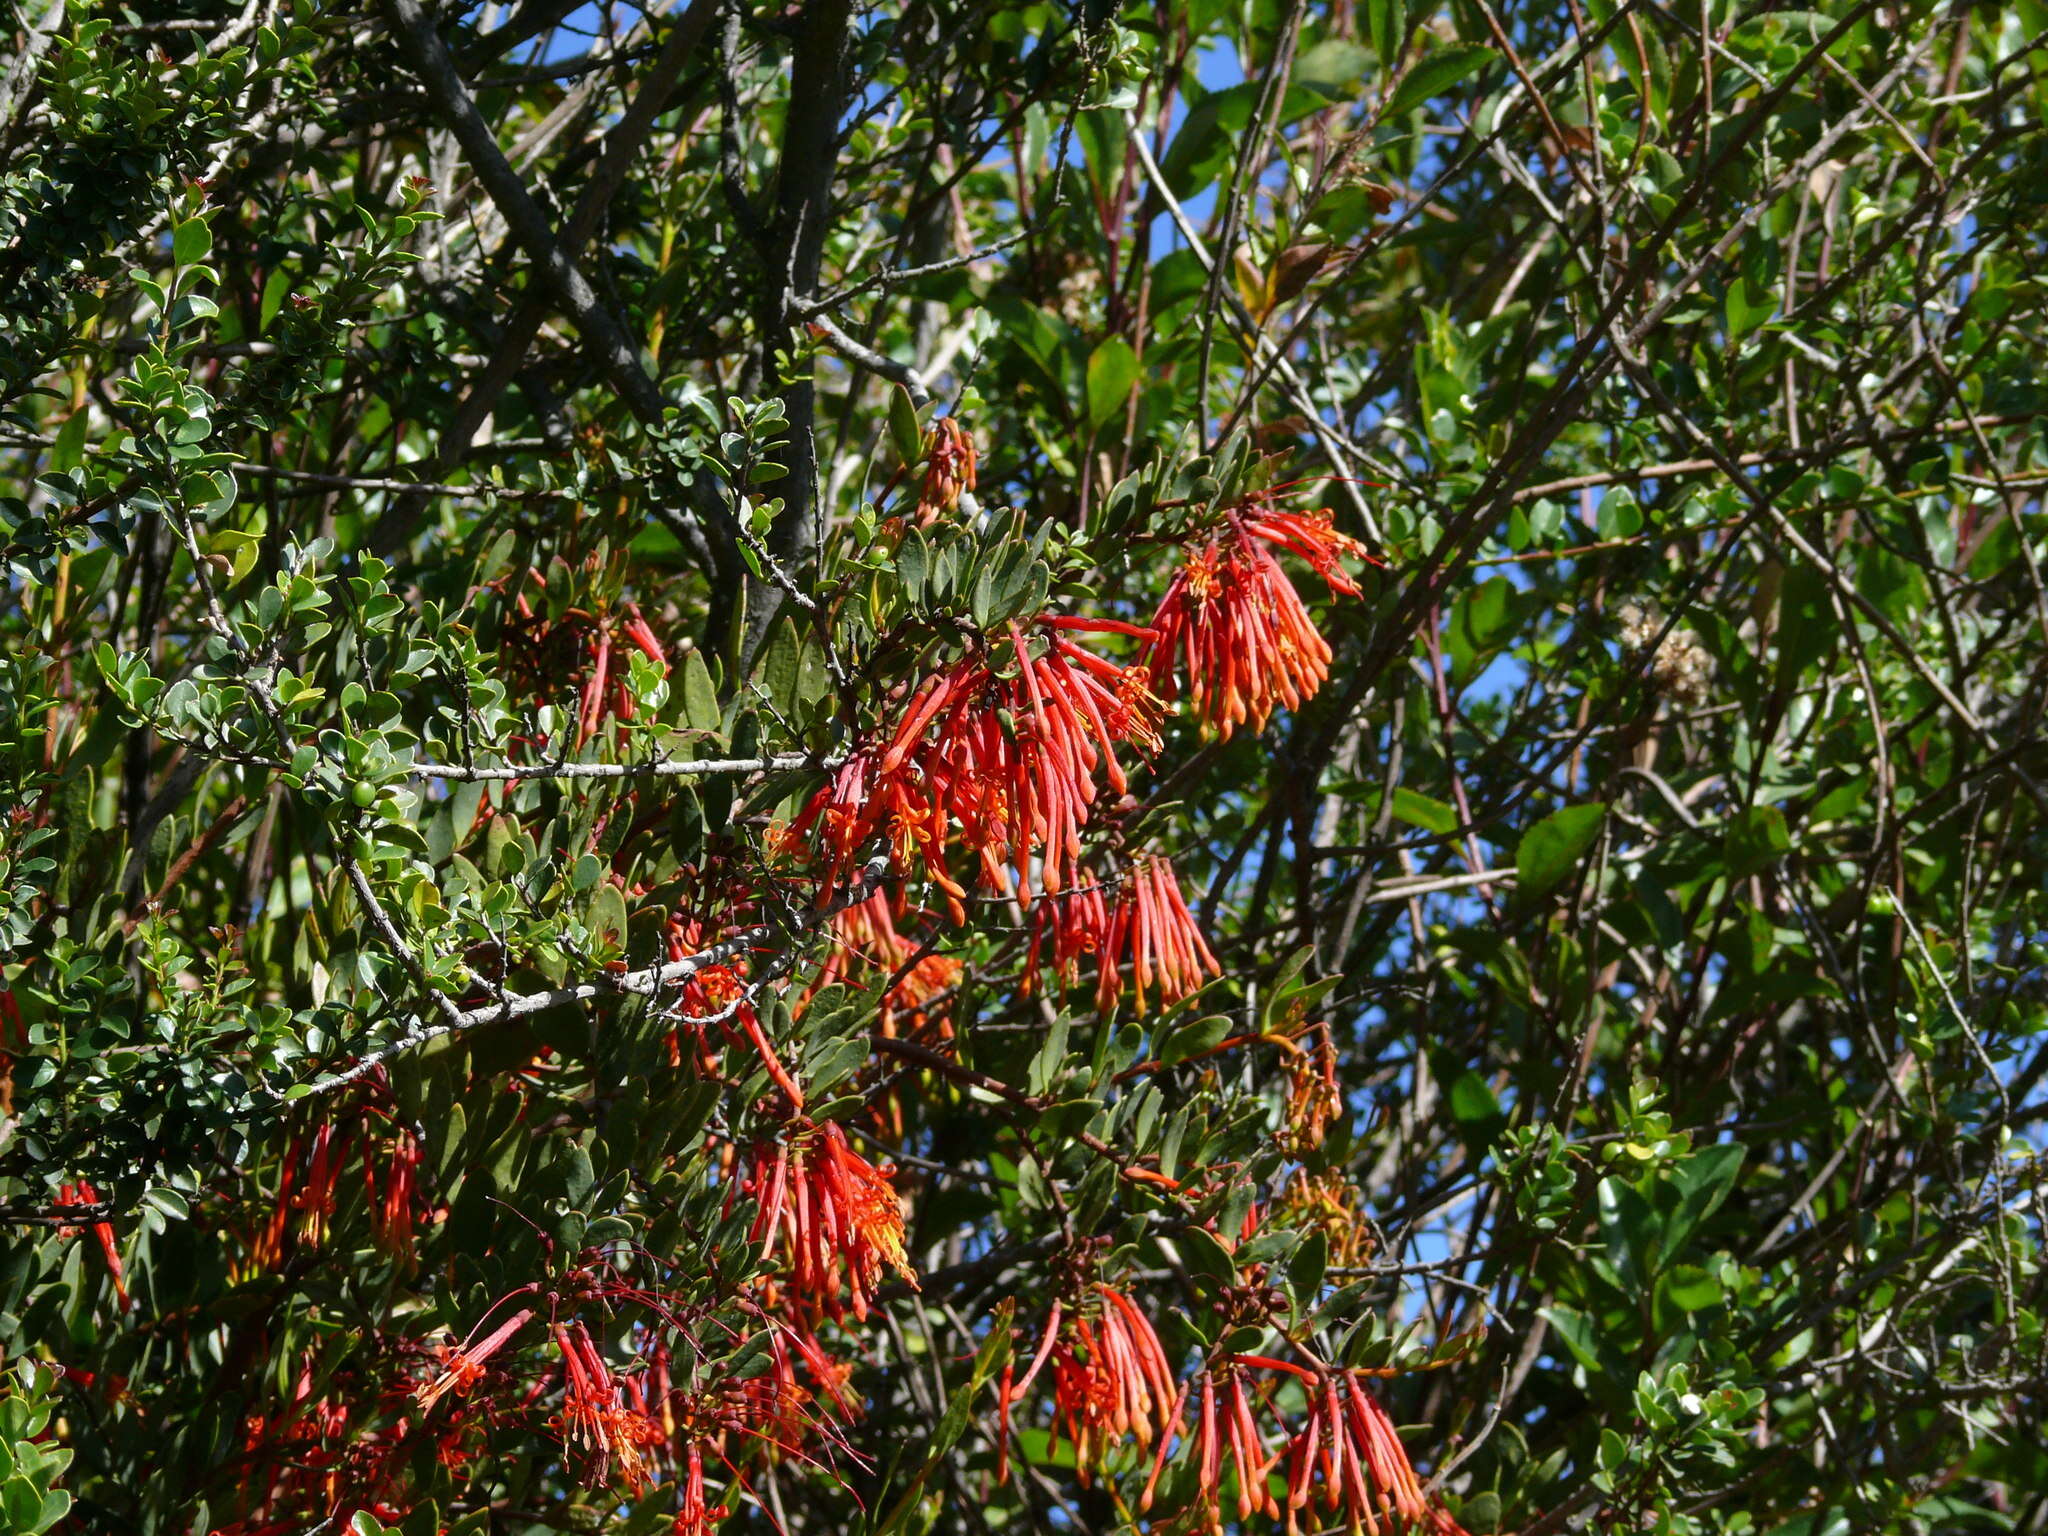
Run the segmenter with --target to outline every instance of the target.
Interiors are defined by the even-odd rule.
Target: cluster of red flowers
[[[1286,1517],[1288,1532],[1298,1531],[1300,1511],[1316,1503],[1329,1515],[1342,1514],[1349,1532],[1426,1532],[1433,1536],[1465,1536],[1448,1512],[1427,1497],[1388,1416],[1354,1372],[1325,1367],[1308,1368],[1261,1356],[1235,1355],[1202,1371],[1192,1393],[1199,1401],[1191,1440],[1185,1422],[1186,1392],[1175,1416],[1174,1433],[1196,1462],[1196,1494],[1212,1534],[1225,1530],[1224,1494],[1226,1470],[1235,1476],[1235,1519]],[[1300,1382],[1309,1407],[1300,1427],[1291,1431],[1253,1375],[1254,1370],[1289,1375]],[[1140,1504],[1149,1510],[1167,1456],[1167,1442],[1162,1442]],[[1272,1445],[1258,1423],[1261,1405],[1279,1422],[1278,1445]],[[1272,1475],[1285,1468],[1285,1503],[1273,1492]]]
[[[1110,1438],[1134,1437],[1141,1448],[1169,1429],[1176,1397],[1173,1374],[1154,1329],[1127,1297],[1100,1282],[1093,1288],[1101,1306],[1092,1324],[1086,1315],[1073,1315],[1069,1332],[1052,1345],[1056,1446],[1062,1423],[1083,1473],[1099,1457]]]
[[[1426,1497],[1390,1419],[1355,1371],[1311,1370],[1274,1361],[1262,1361],[1271,1368],[1292,1373],[1302,1381],[1309,1405],[1306,1419],[1285,1445],[1288,1529],[1297,1530],[1299,1511],[1318,1503],[1327,1516],[1342,1515],[1350,1531],[1417,1530],[1440,1536],[1463,1536],[1461,1529],[1443,1508]]]
[[[666,1446],[668,1438],[661,1424],[649,1413],[639,1376],[615,1377],[582,1322],[556,1323],[551,1330],[563,1362],[566,1390],[557,1423],[563,1442],[582,1447],[590,1459],[592,1482],[603,1483],[613,1465],[628,1493],[637,1496],[649,1482],[650,1454]]]
[[[737,958],[732,963],[700,966],[682,979],[673,1014],[679,1026],[670,1038],[671,1061],[679,1065],[683,1058],[682,1041],[686,1033],[693,1044],[695,1058],[703,1070],[716,1074],[720,1062],[711,1031],[716,1030],[726,1046],[752,1051],[797,1114],[805,1107],[801,1087],[785,1067],[761,1023],[744,961]],[[684,959],[709,947],[718,928],[698,917],[672,914],[665,927],[666,956],[671,962]]]
[[[832,1422],[850,1417],[857,1406],[844,1392],[847,1370],[830,1359],[807,1328],[751,1307],[763,1325],[769,1368],[744,1379],[685,1385],[671,1379],[669,1333],[689,1334],[682,1315],[664,1297],[629,1283],[599,1264],[579,1266],[549,1299],[560,1304],[566,1291],[609,1307],[628,1302],[652,1311],[659,1326],[633,1329],[627,1337],[632,1356],[623,1368],[615,1367],[581,1318],[555,1319],[545,1329],[560,1365],[561,1407],[548,1422],[564,1445],[580,1453],[584,1477],[594,1486],[613,1484],[636,1497],[660,1474],[671,1478],[679,1497],[678,1531],[702,1533],[730,1514],[733,1502],[708,1503],[705,1478],[707,1457],[723,1465],[734,1486],[745,1486],[739,1443],[752,1443],[774,1457],[822,1466],[804,1447],[819,1443],[823,1455],[863,1463]],[[439,1372],[412,1392],[423,1418],[448,1396],[467,1397],[490,1373],[491,1363],[538,1315],[535,1307],[521,1305],[482,1337],[438,1353]],[[540,1289],[529,1285],[500,1300],[493,1312]],[[540,1396],[544,1382],[535,1382],[524,1396],[529,1405]]]
[[[111,1223],[103,1219],[91,1222],[91,1229],[104,1259],[119,1305],[125,1308],[129,1305],[129,1296],[125,1284],[123,1265]],[[92,1183],[81,1180],[61,1184],[54,1202],[58,1207],[97,1206],[102,1202]],[[75,1238],[81,1232],[77,1226],[60,1227],[60,1233],[67,1238]]]
[[[977,854],[985,887],[1029,899],[1035,884],[1052,892],[1064,886],[1096,798],[1096,771],[1121,795],[1128,786],[1115,751],[1120,744],[1156,749],[1159,705],[1136,668],[1119,668],[1066,638],[1073,630],[1108,629],[1143,635],[1129,626],[1044,617],[1031,628],[1009,626],[1010,667],[1005,669],[995,648],[979,650],[927,680],[912,696],[885,744],[854,752],[787,829],[792,841],[816,833],[833,888],[844,887],[872,844],[884,841],[902,868],[916,856],[946,897],[954,922],[964,922],[966,889],[949,871],[944,848],[952,839]]]
[[[1286,1517],[1289,1531],[1297,1531],[1299,1512],[1313,1505],[1344,1519],[1350,1532],[1425,1532],[1432,1536],[1464,1536],[1449,1514],[1427,1497],[1390,1421],[1358,1372],[1234,1353],[1212,1361],[1180,1385],[1152,1326],[1126,1295],[1098,1281],[1085,1287],[1079,1305],[1052,1304],[1035,1355],[1019,1380],[1006,1367],[998,1386],[998,1481],[1006,1476],[1012,1412],[1049,1361],[1053,1369],[1051,1451],[1065,1435],[1083,1482],[1114,1446],[1134,1440],[1140,1451],[1158,1442],[1138,1507],[1150,1511],[1166,1466],[1182,1456],[1192,1464],[1195,1511],[1208,1531],[1221,1533],[1227,1524],[1226,1493],[1234,1486],[1234,1519]],[[1276,1400],[1287,1378],[1298,1384],[1307,1408],[1299,1427],[1290,1427]],[[1272,1486],[1275,1472],[1284,1472],[1284,1499]]]
[[[1278,1142],[1282,1151],[1299,1158],[1321,1146],[1329,1123],[1342,1116],[1344,1105],[1336,1074],[1336,1054],[1325,1026],[1312,1050],[1287,1040],[1282,1062],[1286,1081],[1285,1125]]]
[[[1341,555],[1377,562],[1360,542],[1334,530],[1327,511],[1298,513],[1257,505],[1227,513],[1221,529],[1195,548],[1173,579],[1150,624],[1155,636],[1145,653],[1153,687],[1163,698],[1176,698],[1183,678],[1198,717],[1226,740],[1244,722],[1259,731],[1278,703],[1294,709],[1321,689],[1332,653],[1268,545],[1289,550],[1307,560],[1334,592],[1357,596],[1360,589],[1338,562]]]
[[[1097,1005],[1106,1014],[1124,993],[1126,961],[1137,1010],[1146,1011],[1148,990],[1154,991],[1162,1007],[1182,1000],[1222,972],[1183,898],[1170,860],[1151,854],[1131,864],[1109,900],[1100,882],[1041,897],[1032,907],[1033,928],[1025,969],[1033,977],[1048,965],[1064,985],[1073,985],[1083,956],[1093,956],[1097,964]]]
[[[238,1473],[240,1517],[215,1527],[216,1536],[293,1536],[325,1520],[345,1529],[359,1510],[391,1524],[408,1514],[406,1488],[418,1452],[424,1447],[442,1466],[461,1467],[475,1450],[464,1426],[446,1422],[430,1427],[409,1402],[409,1381],[351,1362],[338,1377],[321,1372],[310,1355],[301,1364],[289,1400],[272,1412],[252,1412],[244,1419]]]
[[[1329,1264],[1341,1267],[1359,1267],[1369,1259],[1375,1247],[1373,1229],[1358,1210],[1359,1191],[1340,1169],[1332,1168],[1317,1174],[1297,1165],[1274,1203],[1275,1223],[1302,1232],[1313,1229],[1322,1231],[1326,1238]]]
[[[338,1125],[333,1117],[289,1140],[283,1160],[271,1213],[247,1239],[245,1266],[250,1273],[276,1269],[295,1243],[315,1248],[326,1243],[337,1206],[339,1182],[351,1154],[360,1156],[373,1239],[384,1252],[401,1259],[411,1255],[416,1211],[419,1203],[418,1172],[424,1157],[416,1134],[386,1109],[359,1103],[355,1114]],[[387,1127],[380,1137],[373,1128],[381,1122]]]
[[[890,983],[879,1002],[876,1027],[884,1037],[915,1036],[923,1032],[929,1021],[937,1038],[949,1038],[952,1030],[943,1013],[932,1014],[931,1005],[958,985],[963,969],[955,957],[933,953],[902,934],[897,927],[897,915],[888,892],[880,891],[834,914],[829,924],[835,946],[827,956],[807,992],[805,1001],[827,986],[852,979],[862,969],[880,972]]]
[[[386,1253],[402,1259],[411,1257],[413,1249],[413,1215],[417,1194],[417,1171],[423,1158],[418,1138],[410,1128],[394,1124],[385,1145],[381,1169],[374,1149],[366,1145],[363,1155],[363,1173],[374,1238]]]
[[[577,692],[577,748],[594,736],[607,716],[632,721],[636,708],[624,647],[632,647],[666,672],[667,656],[655,633],[630,600],[616,611],[571,608],[555,618],[537,609],[526,591],[513,593],[512,610],[504,620],[500,646],[514,688],[521,696],[549,703],[558,698],[565,682],[574,682]],[[544,594],[548,581],[539,570],[528,571],[528,583]]]
[[[309,1247],[324,1245],[336,1203],[336,1184],[343,1165],[347,1131],[338,1132],[334,1119],[324,1120],[310,1136],[303,1132],[292,1136],[283,1158],[275,1201],[269,1218],[248,1244],[247,1263],[252,1272],[269,1272],[284,1262],[296,1227],[297,1240]]]
[[[1358,592],[1337,561],[1365,553],[1319,513],[1291,514],[1258,502],[1235,509],[1191,552],[1149,626],[1046,614],[976,638],[965,654],[908,689],[897,712],[803,805],[784,837],[811,852],[825,902],[846,891],[878,847],[904,872],[921,868],[959,924],[971,888],[1025,905],[1032,926],[1027,971],[1072,985],[1092,956],[1098,1005],[1171,1006],[1221,974],[1166,857],[1143,853],[1112,880],[1084,872],[1082,835],[1113,797],[1128,797],[1127,753],[1156,754],[1167,701],[1185,687],[1201,720],[1224,735],[1311,696],[1327,676],[1330,653],[1273,553],[1282,548],[1308,561],[1337,592]],[[616,1341],[628,1354],[617,1366],[581,1319],[502,1299],[487,1332],[440,1354],[438,1372],[415,1389],[419,1414],[477,1389],[527,1324],[542,1322],[560,1362],[560,1405],[550,1422],[593,1480],[637,1494],[659,1473],[673,1480],[681,1536],[703,1536],[748,1491],[739,1444],[811,1464],[804,1446],[844,1447],[838,1429],[856,1410],[843,1365],[818,1343],[825,1323],[865,1322],[891,1270],[915,1286],[892,1170],[861,1157],[839,1124],[806,1119],[803,1090],[764,1029],[755,992],[785,985],[740,957],[694,970],[681,984],[673,1058],[721,1074],[727,1050],[755,1055],[779,1090],[762,1107],[785,1122],[779,1133],[724,1146],[717,1158],[733,1204],[750,1197],[760,1273],[727,1297],[760,1316],[770,1364],[744,1378],[671,1385],[664,1337],[688,1330],[646,1297],[662,1325]],[[1010,1410],[1049,1365],[1053,1442],[1069,1441],[1085,1479],[1120,1444],[1157,1449],[1146,1501],[1175,1448],[1194,1462],[1211,1529],[1220,1530],[1225,1459],[1235,1464],[1238,1517],[1283,1510],[1268,1480],[1288,1461],[1288,1515],[1318,1498],[1359,1526],[1454,1528],[1429,1505],[1377,1406],[1351,1376],[1229,1355],[1181,1385],[1154,1328],[1126,1294],[1090,1279],[1053,1307],[1031,1368],[998,1390],[1006,1456]],[[630,645],[663,664],[662,648],[632,607],[542,615],[520,589],[506,621],[506,651],[535,697],[576,681],[579,744],[634,706],[617,650]],[[900,930],[904,896],[875,893],[830,918],[836,948],[808,990],[787,992],[797,1012],[826,984],[870,971],[886,976],[879,1028],[923,1030],[961,975],[957,960],[926,953]],[[280,1250],[288,1222],[325,1224],[339,1151],[325,1130],[291,1158],[267,1245]],[[972,439],[950,418],[932,426],[914,518],[921,527],[957,504],[977,472]],[[372,1202],[380,1239],[409,1232],[416,1143],[395,1133]],[[676,961],[745,926],[743,908],[682,901],[667,924],[667,955]],[[1329,1386],[1297,1434],[1261,1432],[1259,1415],[1278,1417],[1274,1372]],[[1320,1075],[1297,1084],[1305,1136],[1325,1106]],[[1090,634],[1136,642],[1137,662],[1123,665],[1091,649]],[[632,1301],[601,1286],[578,1295]],[[724,1497],[706,1487],[724,1465]],[[533,1382],[526,1404],[553,1394]]]
[[[962,493],[973,489],[976,483],[977,453],[972,439],[958,419],[950,416],[937,419],[925,435],[925,468],[914,516],[917,527],[929,527],[941,514],[958,506]]]
[[[918,864],[945,896],[952,920],[964,923],[967,888],[947,864],[952,843],[977,857],[982,888],[1029,903],[1034,927],[1027,970],[1047,968],[1071,985],[1084,955],[1098,958],[1097,1003],[1106,1010],[1123,994],[1126,969],[1141,1012],[1151,991],[1164,1003],[1179,1001],[1219,971],[1164,859],[1143,857],[1129,871],[1116,898],[1077,872],[1081,834],[1096,806],[1098,774],[1117,796],[1129,793],[1118,746],[1156,752],[1164,702],[1186,687],[1199,718],[1227,738],[1243,722],[1261,728],[1277,705],[1299,706],[1326,680],[1330,652],[1273,552],[1282,548],[1306,560],[1337,593],[1359,593],[1341,558],[1374,559],[1358,541],[1335,531],[1327,511],[1286,512],[1265,497],[1226,512],[1221,526],[1193,549],[1148,626],[1047,615],[980,646],[915,687],[890,728],[850,755],[786,829],[792,845],[814,840],[829,890],[843,888],[871,846],[885,845],[900,870]],[[1075,643],[1076,631],[1119,634],[1141,643],[1141,665],[1122,667]],[[937,429],[927,461],[953,497],[960,482],[944,480],[957,429],[948,420]]]
[[[796,1301],[837,1321],[850,1309],[856,1320],[864,1320],[886,1269],[893,1268],[914,1286],[916,1280],[904,1249],[904,1225],[900,1203],[887,1174],[854,1153],[838,1124],[801,1129],[793,1140],[757,1150],[749,1189],[759,1202],[752,1233],[765,1267],[781,1252]]]

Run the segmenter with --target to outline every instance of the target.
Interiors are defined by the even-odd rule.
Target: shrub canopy
[[[224,1533],[1259,1531],[2037,1532],[2048,1528],[2041,1413],[2044,815],[2044,5],[1262,0],[1119,6],[845,0],[617,5],[17,0],[0,85],[0,778],[0,1529]]]

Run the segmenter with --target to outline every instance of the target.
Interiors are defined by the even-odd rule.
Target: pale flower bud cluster
[[[1656,646],[1649,673],[1657,690],[1677,704],[1696,707],[1707,699],[1714,670],[1714,661],[1691,630],[1675,626],[1658,641],[1664,623],[1653,611],[1630,601],[1618,608],[1621,644],[1629,651],[1640,652]]]

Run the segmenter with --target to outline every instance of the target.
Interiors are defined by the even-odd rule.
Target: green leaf
[[[920,532],[912,529],[897,548],[895,566],[905,599],[912,605],[917,605],[924,601],[927,577],[930,567],[930,549]]]
[[[1454,806],[1403,787],[1394,790],[1392,807],[1394,816],[1405,823],[1442,836],[1455,833],[1461,821]]]
[[[923,434],[916,407],[906,388],[899,384],[893,388],[890,397],[888,422],[893,446],[900,462],[908,469],[919,464],[923,457]]]
[[[804,640],[793,620],[777,623],[756,667],[754,681],[777,712],[787,715],[798,701],[798,685]]]
[[[1729,285],[1725,300],[1725,310],[1730,338],[1739,338],[1758,328],[1770,318],[1777,308],[1777,294],[1761,285],[1746,274]]]
[[[1206,1277],[1219,1287],[1227,1287],[1236,1283],[1236,1266],[1231,1254],[1211,1232],[1199,1227],[1189,1227],[1176,1237],[1189,1271],[1198,1277]]]
[[[204,218],[195,218],[176,224],[173,234],[173,259],[179,267],[189,266],[205,260],[212,250],[211,230]]]
[[[1649,1204],[1635,1188],[1618,1177],[1609,1176],[1600,1180],[1597,1190],[1599,1224],[1606,1243],[1608,1258],[1626,1284],[1641,1285],[1648,1277],[1646,1259],[1650,1243],[1660,1235],[1654,1213]]]
[[[681,667],[682,674],[680,691],[684,720],[691,729],[715,733],[722,727],[722,714],[708,668],[701,654],[694,647],[685,657]]]
[[[1516,862],[1518,889],[1526,895],[1541,895],[1563,881],[1599,836],[1607,808],[1603,801],[1564,808],[1543,819],[1525,833],[1517,849]]]
[[[1491,1140],[1491,1133],[1507,1123],[1497,1097],[1484,1077],[1476,1071],[1468,1070],[1453,1079],[1448,1095],[1448,1102],[1452,1118],[1464,1129],[1474,1133],[1477,1139]]]
[[[1232,1022],[1224,1016],[1208,1016],[1185,1023],[1172,1031],[1157,1047],[1156,1058],[1160,1063],[1168,1065],[1199,1056],[1211,1050],[1227,1036]]]
[[[1662,1281],[1662,1288],[1673,1304],[1683,1311],[1692,1312],[1716,1305],[1724,1299],[1725,1292],[1718,1278],[1708,1270],[1696,1265],[1680,1264],[1670,1267]]]
[[[587,914],[587,924],[596,942],[623,950],[627,939],[628,916],[624,894],[616,883],[606,880],[596,884]]]
[[[1044,1094],[1058,1074],[1065,1061],[1071,1020],[1064,1011],[1055,1016],[1044,1041],[1031,1066],[1029,1076],[1029,1092],[1035,1096]]]
[[[1732,1189],[1745,1157],[1745,1148],[1733,1142],[1708,1146],[1693,1153],[1671,1174],[1680,1191],[1679,1209],[1666,1220],[1663,1238],[1663,1250],[1668,1256],[1681,1253],[1699,1226],[1720,1206]]]
[[[1494,49],[1478,44],[1453,44],[1441,47],[1426,55],[1404,73],[1381,117],[1397,120],[1484,67],[1494,56]]]
[[[1644,520],[1641,509],[1633,493],[1627,486],[1609,488],[1602,497],[1598,506],[1596,528],[1601,540],[1613,540],[1631,537],[1641,529]]]
[[[1541,1314],[1550,1324],[1576,1361],[1590,1373],[1617,1381],[1627,1379],[1628,1369],[1625,1359],[1605,1332],[1595,1324],[1594,1320],[1578,1309],[1560,1304],[1543,1308]]]
[[[1372,61],[1372,55],[1356,42],[1340,38],[1328,38],[1308,49],[1296,62],[1293,74],[1295,83],[1317,91],[1333,100],[1343,100],[1356,96]]]
[[[1478,658],[1509,642],[1519,621],[1519,606],[1513,586],[1505,577],[1493,577],[1466,592],[1454,603],[1448,636],[1454,665],[1462,676],[1473,667]]]
[[[1728,875],[1732,879],[1744,879],[1773,865],[1789,851],[1791,842],[1783,814],[1776,806],[1748,806],[1729,817],[1723,844]]]
[[[1368,28],[1373,48],[1379,59],[1383,69],[1390,70],[1394,67],[1402,40],[1405,23],[1404,0],[1367,0]]]
[[[1313,1306],[1320,1292],[1327,1265],[1328,1239],[1324,1230],[1318,1227],[1311,1230],[1302,1240],[1288,1263],[1289,1283],[1297,1308],[1304,1311]]]
[[[571,1207],[580,1206],[596,1181],[589,1151],[579,1142],[568,1142],[560,1159],[566,1197]]]
[[[219,530],[209,535],[206,541],[207,553],[226,557],[231,562],[226,584],[231,586],[242,581],[253,568],[261,551],[262,541],[258,535],[238,530]]]
[[[1086,389],[1088,422],[1091,433],[1096,432],[1125,409],[1130,391],[1138,376],[1140,367],[1135,352],[1122,337],[1112,336],[1097,346],[1088,361],[1086,371]]]

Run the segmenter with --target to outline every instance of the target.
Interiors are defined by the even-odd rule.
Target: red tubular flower
[[[394,1127],[380,1185],[378,1164],[367,1146],[364,1155],[364,1179],[374,1237],[379,1247],[396,1258],[410,1255],[413,1245],[413,1205],[416,1186],[416,1170],[423,1157],[417,1138],[409,1128]]]
[[[754,1051],[775,1085],[788,1099],[793,1112],[803,1110],[803,1091],[784,1065],[760,1021],[750,993],[745,960],[726,964],[701,966],[682,979],[679,990],[680,1031],[670,1041],[672,1064],[680,1065],[682,1057],[680,1030],[690,1030],[700,1059],[708,1069],[716,1071],[716,1058],[707,1033],[715,1027],[728,1044]],[[719,929],[678,912],[666,924],[667,959],[675,962],[708,948]]]
[[[302,1236],[307,1243],[317,1246],[325,1241],[336,1201],[334,1192],[340,1169],[342,1148],[335,1144],[335,1128],[331,1122],[322,1124],[313,1136],[305,1181],[298,1193],[296,1204],[302,1215]]]
[[[91,1230],[101,1251],[120,1306],[128,1307],[130,1298],[125,1286],[123,1265],[111,1223],[104,1220],[91,1222]],[[82,1181],[62,1183],[54,1202],[58,1206],[95,1206],[101,1203],[99,1194],[89,1182]],[[59,1232],[66,1237],[76,1237],[81,1229],[65,1225]]]
[[[1181,1389],[1140,1500],[1140,1511],[1149,1510],[1170,1446],[1176,1444],[1196,1461],[1196,1497],[1209,1532],[1221,1534],[1225,1527],[1223,1497],[1225,1474],[1234,1473],[1236,1483],[1235,1518],[1241,1522],[1257,1512],[1277,1518],[1282,1507],[1269,1488],[1269,1479],[1283,1453],[1268,1453],[1255,1419],[1256,1394],[1243,1364],[1248,1357],[1230,1357]],[[1184,1410],[1198,1402],[1193,1435],[1188,1432]]]
[[[781,1247],[792,1290],[804,1303],[837,1320],[849,1307],[856,1319],[864,1320],[885,1268],[892,1267],[914,1288],[916,1280],[904,1248],[904,1226],[900,1203],[886,1173],[855,1154],[838,1125],[829,1122],[795,1144],[778,1147],[771,1158],[757,1155],[752,1190],[760,1204],[751,1234],[766,1264]],[[843,1267],[846,1300],[841,1301]]]
[[[1093,955],[1098,963],[1097,1006],[1105,1013],[1112,1009],[1125,989],[1124,967],[1127,962],[1137,1011],[1146,1011],[1148,990],[1156,992],[1160,1007],[1180,1001],[1221,972],[1181,894],[1170,860],[1147,854],[1130,867],[1112,902],[1104,900],[1104,888],[1098,883],[1039,898],[1032,906],[1033,932],[1026,967],[1032,975],[1048,964],[1064,984],[1073,984],[1081,956]]]
[[[337,1134],[333,1122],[326,1122],[310,1135],[296,1134],[287,1145],[282,1161],[276,1197],[269,1219],[250,1240],[247,1259],[251,1272],[273,1269],[283,1262],[289,1237],[296,1219],[299,1241],[309,1246],[323,1245],[336,1204],[336,1187],[346,1153],[347,1131]]]
[[[705,1536],[728,1517],[730,1510],[726,1504],[707,1506],[705,1499],[702,1450],[693,1440],[687,1449],[687,1468],[681,1505],[671,1527],[672,1536]]]
[[[534,1314],[533,1309],[521,1309],[481,1340],[468,1343],[460,1349],[444,1357],[444,1369],[434,1380],[420,1387],[415,1393],[421,1413],[427,1413],[444,1396],[451,1391],[464,1396],[482,1376],[487,1362]]]
[[[1372,560],[1361,544],[1331,528],[1327,511],[1296,513],[1258,507],[1228,513],[1224,526],[1190,553],[1187,564],[1172,580],[1151,624],[1157,636],[1145,653],[1152,687],[1165,698],[1177,696],[1177,674],[1183,677],[1199,718],[1226,740],[1241,723],[1260,731],[1277,704],[1294,709],[1317,692],[1327,676],[1331,653],[1286,574],[1265,544],[1286,548],[1308,560],[1334,591],[1354,596],[1360,590],[1338,564],[1340,554]]]

